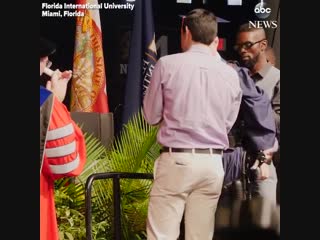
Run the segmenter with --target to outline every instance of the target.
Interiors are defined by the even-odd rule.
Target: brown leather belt
[[[190,153],[192,153],[194,149],[194,153],[209,154],[210,154],[210,148],[201,149],[199,148],[171,148],[171,152]],[[220,149],[215,149],[211,148],[212,154],[222,154],[222,150]],[[170,148],[168,147],[163,147],[161,151],[159,152],[170,152]]]

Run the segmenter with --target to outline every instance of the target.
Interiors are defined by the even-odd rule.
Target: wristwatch
[[[258,153],[256,158],[259,162],[259,166],[260,166],[264,163],[269,164],[267,165],[271,165],[272,159],[273,158],[270,158],[268,159],[265,154],[261,149]]]

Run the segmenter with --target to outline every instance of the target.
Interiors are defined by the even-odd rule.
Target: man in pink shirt
[[[224,176],[222,161],[222,150],[229,148],[228,134],[238,115],[242,93],[237,72],[223,61],[217,51],[218,40],[217,33],[217,20],[213,13],[203,9],[196,9],[189,12],[184,19],[181,29],[181,47],[184,52],[163,57],[159,59],[154,69],[151,80],[144,99],[143,109],[145,118],[150,125],[160,125],[157,140],[163,146],[161,156],[155,161],[154,172],[154,181],[150,196],[147,224],[147,230],[148,240],[176,240],[179,235],[179,228],[183,214],[185,214],[185,240],[195,239],[212,240],[214,229],[214,217],[217,205],[221,192]],[[215,49],[213,55],[211,47]]]

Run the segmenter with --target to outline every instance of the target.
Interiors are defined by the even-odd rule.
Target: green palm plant
[[[85,182],[81,182],[78,178],[71,180],[68,178],[55,181],[55,203],[59,228],[60,240],[64,240],[85,239],[86,235],[85,228]],[[94,163],[106,155],[106,148],[91,134],[85,133],[86,148],[87,154],[87,162],[83,172],[86,173],[87,169],[94,168]],[[106,228],[108,228],[108,222],[97,218],[97,221],[93,220],[93,240],[105,239],[103,236]],[[98,216],[99,212],[95,204],[93,204],[93,210]]]
[[[58,197],[67,197],[61,194],[66,192],[70,199],[78,203],[72,202],[68,206],[79,212],[77,218],[83,218],[82,224],[84,224],[84,185],[87,179],[91,174],[105,172],[113,172],[152,173],[154,161],[159,155],[160,146],[156,142],[157,127],[150,126],[144,119],[141,111],[134,115],[123,128],[119,137],[114,140],[114,144],[110,149],[106,149],[100,142],[91,135],[86,134],[87,158],[85,169],[75,182],[66,186],[68,189],[73,183],[78,188],[73,187],[73,190],[68,191],[63,189],[57,189]],[[128,240],[145,239],[145,222],[147,214],[148,198],[152,182],[150,180],[128,179],[120,180],[121,199],[122,238]],[[113,199],[113,188],[111,179],[107,180],[100,180],[94,182],[92,190],[92,211],[93,235],[94,239],[112,239]],[[77,236],[73,239],[85,239],[82,231],[75,233],[75,230],[71,232],[72,236]],[[75,193],[72,197],[70,192]],[[63,209],[66,215],[64,207],[57,210]],[[68,237],[70,234],[63,234]],[[84,226],[79,223],[78,225]],[[63,228],[59,225],[60,229]]]

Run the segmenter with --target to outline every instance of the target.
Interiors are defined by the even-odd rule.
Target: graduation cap
[[[49,40],[42,37],[40,37],[40,58],[48,56],[52,54],[56,51],[56,44]]]

